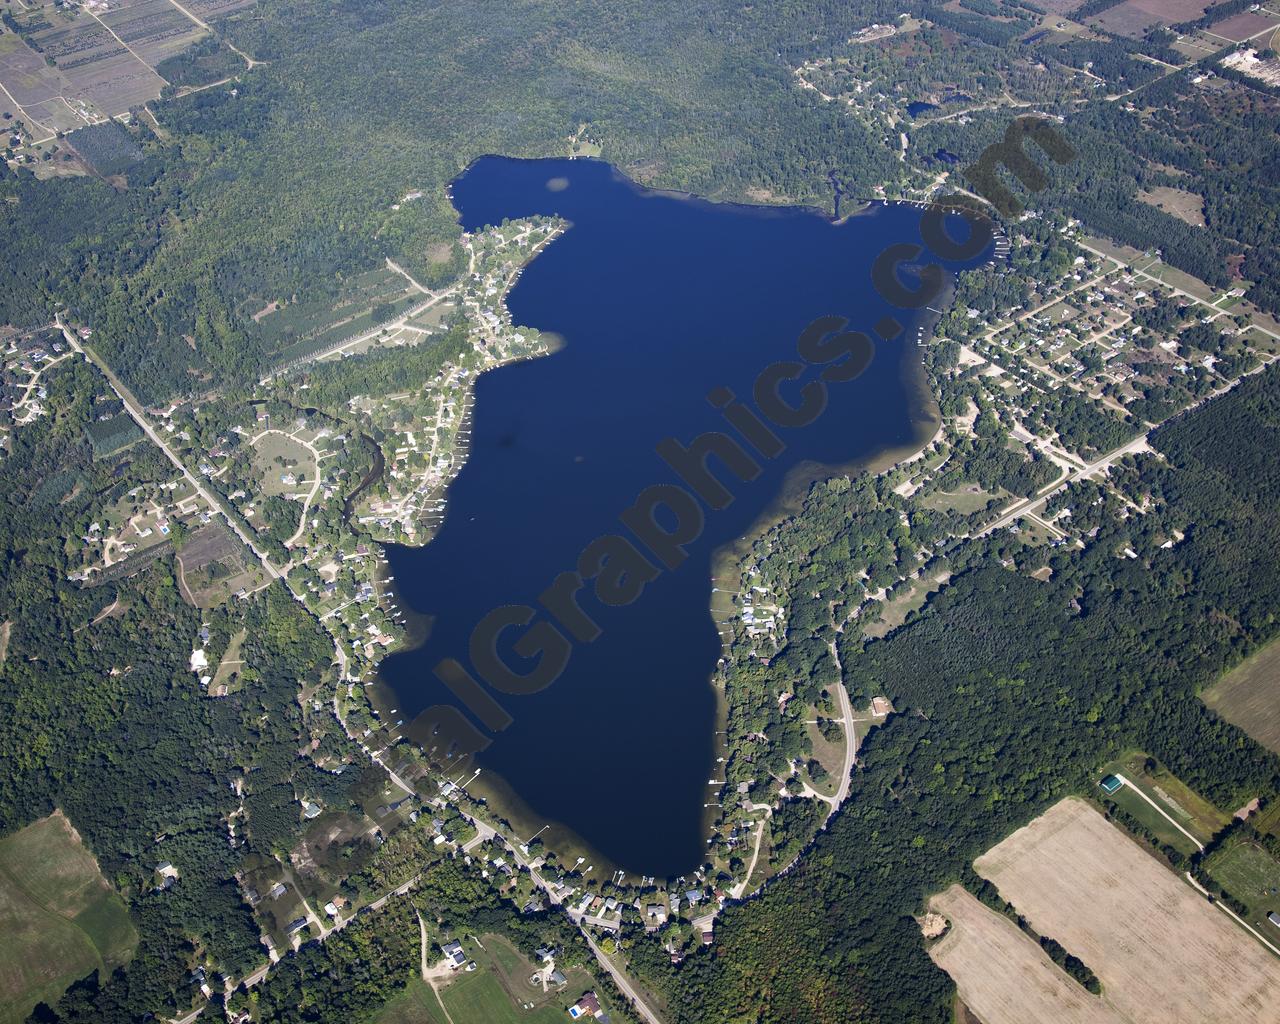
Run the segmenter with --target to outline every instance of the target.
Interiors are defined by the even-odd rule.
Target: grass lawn
[[[239,679],[244,662],[241,656],[241,649],[248,632],[242,629],[233,635],[222,657],[210,683],[209,689],[210,695],[219,692],[221,687],[225,686],[228,693],[240,688]]]
[[[22,1021],[37,1002],[54,1000],[72,983],[95,969],[109,971],[129,960],[139,940],[124,904],[102,876],[93,857],[60,812],[39,821],[0,841],[0,933],[4,954],[0,959],[0,1024]]]
[[[977,483],[961,484],[960,490],[954,492],[938,491],[925,497],[920,503],[927,507],[941,510],[953,509],[961,514],[967,514],[984,509],[992,498],[1002,500],[1008,496],[1006,492],[998,491],[993,493],[983,490]]]
[[[1129,786],[1125,786],[1105,799],[1110,800],[1145,826],[1164,843],[1188,855],[1196,852],[1197,848],[1194,843],[1174,827],[1153,808],[1148,804]],[[1103,798],[1099,789],[1099,799]]]
[[[309,491],[316,478],[318,472],[315,459],[306,447],[298,441],[281,433],[272,431],[259,439],[254,445],[253,467],[259,475],[263,494],[278,495]],[[297,479],[295,483],[287,484],[281,478],[286,474],[291,474]]]
[[[515,1005],[499,981],[495,971],[482,967],[474,972],[462,974],[441,993],[446,1007],[454,1024],[520,1024],[525,1021],[534,1024],[550,1024],[567,1019],[566,1007],[574,1002],[581,992],[569,987],[560,1001],[546,1003],[531,1010]]]
[[[937,578],[944,574],[948,579],[951,574],[939,567],[936,572],[931,570],[925,579],[916,581],[913,585],[882,604],[880,618],[864,627],[864,635],[879,639],[903,624],[909,614],[922,608],[931,596],[939,590],[945,581]],[[985,495],[982,503],[977,508],[985,507]]]
[[[833,795],[839,783],[839,777],[844,767],[845,745],[843,738],[832,741],[828,741],[814,724],[808,724],[806,728],[812,744],[812,755],[828,772],[827,778],[820,784],[810,781],[816,790],[826,795]]]
[[[1140,752],[1132,752],[1106,766],[1102,774],[1116,773],[1124,775],[1130,784],[1139,788],[1177,822],[1202,842],[1206,842],[1230,820],[1230,815],[1222,812],[1157,763],[1152,771],[1146,771],[1147,754]],[[1160,835],[1177,836],[1181,841],[1166,840],[1173,846],[1190,852],[1193,848],[1188,840],[1135,793],[1125,793],[1127,786],[1114,796],[1118,802]],[[1122,793],[1129,797],[1129,803],[1120,799]],[[1139,810],[1130,805],[1143,805]]]
[[[1201,695],[1205,704],[1221,717],[1238,726],[1260,743],[1280,754],[1280,652],[1280,641],[1273,641],[1224,675]]]
[[[567,984],[561,989],[543,990],[541,984],[531,985],[528,980],[535,971],[535,965],[504,937],[494,934],[482,935],[478,944],[473,938],[463,940],[465,948],[479,966],[475,972],[459,972],[441,994],[454,1024],[502,1024],[519,1021],[540,1024],[567,1019],[566,1009],[594,985],[592,975],[582,967],[563,969]]]
[[[1241,841],[1229,844],[1223,849],[1214,852],[1207,861],[1206,870],[1226,891],[1249,907],[1251,922],[1266,934],[1274,943],[1280,936],[1280,930],[1265,921],[1266,914],[1280,910],[1280,862],[1255,843]]]
[[[436,996],[428,984],[415,974],[410,979],[405,989],[387,1003],[375,1018],[375,1024],[447,1024]]]

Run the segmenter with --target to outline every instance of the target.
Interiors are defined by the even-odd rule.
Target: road
[[[1154,809],[1181,833],[1193,842],[1199,851],[1203,853],[1205,848],[1199,840],[1172,817],[1164,809],[1142,790],[1121,774],[1117,773],[1116,777],[1123,785],[1127,786]]]
[[[389,332],[398,330],[406,326],[407,322],[456,293],[459,287],[453,286],[438,293],[429,292],[399,267],[388,260],[389,267],[405,276],[415,288],[428,296],[427,300],[412,307],[400,316],[336,343],[324,349],[300,357],[270,371],[259,383],[265,385],[274,377],[304,363],[321,360],[379,336],[384,330]]]
[[[527,871],[537,887],[543,891],[552,906],[560,906],[578,928],[599,964],[608,972],[620,989],[633,1003],[638,1014],[649,1024],[663,1024],[661,1018],[644,1001],[620,969],[616,967],[597,945],[588,929],[583,925],[582,916],[562,904],[558,896],[554,894],[549,883],[526,861],[520,852],[518,843],[509,839],[494,827],[476,818],[458,804],[454,803],[455,809],[476,828],[479,835],[467,843],[465,849],[470,850],[480,843],[482,836],[486,838],[497,837],[505,843],[517,865]]]
[[[756,867],[759,856],[761,844],[765,827],[768,821],[767,814],[759,820],[752,857],[743,880],[736,887],[732,894],[734,899],[741,899],[746,891]]]
[[[1280,950],[1222,902],[1216,899],[1202,886],[1196,880],[1188,870],[1185,875],[1188,882],[1200,893],[1216,906],[1249,932],[1273,953],[1280,957]]]
[[[209,504],[210,508],[221,515],[236,535],[255,556],[272,579],[283,577],[271,563],[233,516],[225,508],[220,497],[206,487],[199,477],[190,471],[154,428],[136,398],[118,379],[102,359],[86,346],[82,346],[76,334],[58,320],[54,323],[61,329],[64,337],[73,350],[81,354],[102,372],[112,390],[121,401],[125,408],[150,440],[166,455],[194,490]]]
[[[638,1014],[649,1024],[661,1024],[661,1020],[655,1012],[648,1006],[623,973],[613,965],[586,930],[582,928],[582,933],[596,958],[609,973],[618,987],[632,1002]]]
[[[209,24],[199,18],[188,9],[175,0],[170,0],[171,5],[201,28],[217,36],[220,41],[245,61],[248,71],[266,62],[256,60],[241,51],[223,35],[214,31]]]
[[[313,484],[303,503],[303,508],[299,518],[299,524],[293,535],[283,543],[286,548],[291,549],[305,531],[307,522],[307,514],[314,499],[322,484],[322,474],[320,464],[324,457],[315,447],[313,443],[304,441],[290,433],[276,428],[269,428],[260,432],[248,441],[249,445],[253,446],[266,434],[277,433],[302,446],[308,450],[314,460],[315,468]]]
[[[1135,275],[1149,280],[1194,303],[1204,307],[1216,314],[1229,315],[1229,311],[1215,305],[1142,270],[1137,269],[1103,252],[1092,247],[1077,239],[1076,244],[1081,248],[1114,263],[1117,267]],[[1280,334],[1266,329],[1254,324],[1253,329],[1276,340],[1280,340]]]
[[[843,671],[834,640],[830,645],[840,679],[835,688],[840,706],[845,737],[845,758],[839,787],[834,795],[826,820],[829,821],[847,798],[851,788],[852,772],[856,762],[857,742],[852,705],[843,681]]]
[[[1074,471],[1068,471],[1040,493],[1018,503],[982,530],[977,536],[982,536],[1005,527],[1018,518],[1035,510],[1061,489],[1071,483],[1080,481],[1108,467],[1119,458],[1149,449],[1150,432],[1138,436],[1127,443]]]

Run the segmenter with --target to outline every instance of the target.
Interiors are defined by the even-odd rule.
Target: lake
[[[919,443],[933,429],[916,340],[916,314],[889,306],[871,284],[871,262],[890,243],[921,242],[921,209],[908,205],[876,205],[838,224],[816,210],[728,205],[640,188],[600,160],[519,160],[491,157],[477,161],[453,184],[452,195],[466,230],[533,215],[559,215],[573,224],[527,267],[508,298],[514,323],[557,334],[564,344],[553,354],[486,372],[476,383],[469,460],[448,490],[446,521],[428,546],[387,549],[400,598],[431,621],[422,646],[387,657],[379,669],[406,720],[433,706],[459,703],[433,671],[443,657],[456,658],[478,680],[470,639],[477,624],[497,608],[524,605],[539,611],[530,626],[513,625],[500,634],[495,651],[508,667],[521,673],[538,665],[538,649],[514,647],[533,628],[571,653],[555,681],[534,694],[516,695],[478,684],[511,721],[497,731],[468,716],[493,741],[477,758],[486,773],[498,774],[538,821],[562,823],[606,859],[636,873],[672,878],[701,864],[706,843],[704,805],[714,794],[717,697],[710,680],[723,650],[710,607],[714,554],[749,531],[776,504],[785,484],[822,475],[815,465],[845,466]],[[835,315],[868,332],[889,313],[907,328],[895,341],[877,340],[875,356],[860,378],[827,385],[828,407],[811,425],[775,431],[786,451],[757,460],[760,475],[745,483],[713,459],[711,465],[733,496],[726,508],[705,510],[705,525],[678,568],[655,567],[638,600],[624,606],[602,604],[589,581],[577,600],[600,634],[587,643],[537,602],[559,574],[574,569],[588,543],[607,534],[634,538],[618,519],[650,485],[683,484],[654,448],[666,438],[686,445],[703,432],[729,429],[707,394],[725,386],[750,405],[757,376],[777,360],[797,360],[797,338],[816,317]],[[797,405],[800,386],[821,371],[816,365],[780,392]],[[677,527],[677,516],[659,512],[652,521],[664,531]],[[407,733],[431,742],[421,719]]]

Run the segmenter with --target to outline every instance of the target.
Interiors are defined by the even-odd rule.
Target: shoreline
[[[907,416],[913,432],[909,441],[874,449],[844,463],[826,464],[809,461],[797,465],[785,476],[776,494],[742,535],[714,550],[709,557],[711,581],[732,570],[761,535],[800,511],[812,485],[838,476],[879,475],[917,457],[935,438],[942,424],[936,399],[930,390],[922,355],[913,355],[914,343],[904,331],[903,341],[882,343],[900,345],[898,374],[906,390]],[[581,869],[592,867],[591,877],[600,882],[622,870],[629,876],[641,875],[606,855],[564,822],[547,819],[523,798],[505,777],[484,764],[483,753],[461,759],[448,769],[451,780],[465,784],[469,796],[480,801],[496,817],[508,820],[517,836],[539,834],[546,851],[555,853],[562,867],[572,871],[574,860]],[[730,649],[723,641],[716,662],[706,680],[714,696],[713,734],[708,769],[714,772],[716,758],[728,756],[726,730],[729,709],[724,686],[717,679],[721,660]],[[400,600],[397,587],[383,578],[383,584],[405,613],[406,640],[386,653],[411,652],[427,640],[430,618],[414,611]],[[392,726],[389,710],[398,698],[378,674],[365,693],[391,731],[403,727]],[[720,804],[704,808],[701,827],[703,839],[712,837]],[[926,313],[910,325],[930,332],[942,315]],[[717,622],[719,592],[709,594],[708,615]],[[418,741],[402,731],[403,739],[420,749]],[[389,563],[379,569],[383,577],[389,572]],[[732,602],[723,602],[723,612],[732,608]]]
[[[719,576],[733,571],[758,538],[779,523],[798,513],[814,483],[840,476],[877,475],[918,456],[936,436],[942,424],[936,398],[932,393],[916,336],[931,336],[942,314],[919,309],[899,339],[877,343],[877,354],[886,354],[890,345],[900,345],[897,377],[903,385],[909,437],[899,443],[873,449],[839,464],[804,462],[787,471],[776,492],[741,535],[710,552],[708,562],[711,589]],[[592,878],[603,882],[605,870],[632,872],[605,855],[563,822],[544,819],[515,789],[508,779],[485,766],[483,751],[450,765],[449,779],[461,783],[495,815],[510,822],[517,835],[541,834],[547,850],[556,852],[564,868],[593,866]],[[615,178],[646,198],[663,197],[737,207],[759,214],[806,211],[838,225],[894,204],[929,207],[928,201],[849,198],[856,207],[837,219],[818,207],[715,200],[673,190],[654,189],[637,182],[606,161],[598,160],[609,167]],[[725,687],[718,677],[729,644],[718,624],[734,610],[732,599],[712,590],[706,610],[721,638],[720,652],[705,681],[714,695],[713,729],[707,768],[714,773],[718,758],[727,757],[729,747],[725,733],[729,712]],[[406,636],[383,656],[414,651],[429,639],[431,620],[398,601],[405,613]],[[366,691],[381,720],[391,723],[387,710],[399,699],[378,673]],[[723,805],[714,803],[703,808],[701,831],[704,839],[713,835]],[[421,750],[421,743],[412,735],[413,721],[403,727],[393,726],[391,730]],[[551,343],[547,351],[526,354],[523,358],[538,358],[559,351],[565,340],[548,338]],[[439,524],[415,548],[431,542],[448,513],[447,504]],[[949,282],[947,291],[936,300],[944,309],[953,296],[953,285]],[[435,494],[445,497],[457,469]],[[473,400],[477,375],[469,382],[468,398]]]

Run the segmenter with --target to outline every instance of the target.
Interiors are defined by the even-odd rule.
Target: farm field
[[[192,0],[182,5],[199,19],[208,22],[223,18],[252,6],[257,0]]]
[[[1010,921],[987,907],[957,884],[930,899],[928,909],[947,918],[950,926],[946,934],[929,948],[929,956],[955,981],[960,999],[984,1024],[1124,1024],[1126,1019],[1100,997],[1092,995],[1054,963],[1033,940]]]
[[[1157,25],[1167,25],[1194,20],[1202,15],[1213,0],[1126,0],[1116,6],[1088,20],[1088,25],[1131,38],[1139,38],[1150,28]]]
[[[1280,960],[1086,803],[1069,797],[974,861],[974,870],[992,882],[1041,935],[1051,936],[1086,963],[1101,980],[1108,1002],[1126,1018],[1135,1021],[1255,1020],[1262,1008],[1275,1006],[1280,998]]]
[[[57,131],[68,130],[83,126],[85,122],[61,97],[71,91],[70,83],[55,69],[46,65],[41,57],[24,44],[16,33],[0,34],[0,81],[19,108],[11,111],[17,118],[26,120],[36,139]],[[10,106],[8,97],[3,97],[6,112]]]
[[[0,1024],[17,1024],[38,1002],[55,999],[72,983],[95,969],[109,971],[129,960],[139,939],[123,902],[104,880],[92,854],[84,847],[62,812],[55,812],[0,841],[0,934],[3,938],[4,955],[0,957]]]
[[[1208,31],[1214,36],[1237,42],[1256,34],[1269,27],[1280,23],[1280,19],[1266,11],[1255,12],[1245,11],[1212,25]],[[1256,42],[1264,46],[1268,40],[1264,38]]]
[[[14,19],[22,32],[0,35],[0,80],[20,107],[14,114],[27,119],[37,140],[123,114],[158,97],[167,82],[156,67],[188,50],[195,42],[209,38],[209,32],[194,21],[221,18],[252,5],[253,0],[197,0],[185,5],[191,17],[169,0],[116,0],[92,12],[78,5],[55,6],[50,0],[24,4]],[[238,56],[231,65],[237,70],[244,65]]]
[[[184,50],[206,33],[168,0],[117,0],[108,11],[100,15],[101,20],[131,51],[152,68],[158,63]]]
[[[1280,642],[1273,641],[1223,676],[1201,695],[1204,703],[1218,715],[1242,729],[1257,741],[1275,752],[1280,753],[1280,649]]]

